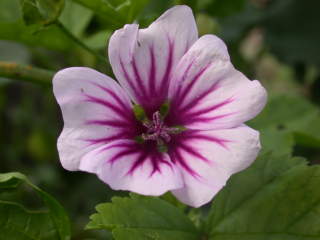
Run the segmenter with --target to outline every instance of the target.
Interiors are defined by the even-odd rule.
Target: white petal
[[[54,76],[53,83],[53,88],[55,96],[61,108],[64,122],[64,128],[58,140],[58,149],[61,163],[65,169],[72,170],[77,170],[80,163],[81,157],[89,151],[101,145],[114,140],[124,138],[131,134],[128,130],[132,120],[131,104],[129,98],[116,82],[110,78],[92,69],[79,67],[65,69],[60,71]]]
[[[180,188],[183,186],[180,170],[170,163],[170,160],[168,155],[164,153],[162,154],[145,151],[142,145],[130,140],[120,140],[90,152],[85,156],[84,156],[80,166],[81,171],[89,168],[93,165],[97,167],[94,170],[100,179],[109,185],[113,190],[126,190],[145,195],[149,195],[158,196],[170,190]],[[91,164],[93,160],[95,163]]]
[[[172,108],[175,109],[171,114],[172,121],[176,122],[189,128],[205,130],[236,127],[256,116],[262,109],[266,102],[266,91],[258,81],[251,81],[233,67],[228,56],[227,49],[223,42],[215,36],[211,35],[205,35],[198,40],[189,50],[179,63],[176,69],[174,77],[173,85],[170,89],[170,99],[172,99]]]
[[[173,193],[179,200],[194,207],[198,207],[210,201],[219,191],[224,186],[231,175],[248,167],[255,159],[260,149],[259,134],[258,132],[246,126],[237,127],[237,128],[221,130],[195,131],[188,136],[177,146],[175,151],[180,152],[180,155],[190,170],[180,164],[183,174],[185,186],[181,189],[174,190]],[[171,159],[175,158],[172,153],[170,155]]]
[[[139,30],[137,24],[126,25],[121,29],[116,31],[112,36],[109,43],[109,58],[114,72],[121,85],[125,87],[135,101],[145,107],[146,110],[152,112],[167,99],[168,89],[171,75],[174,68],[179,60],[188,49],[197,39],[197,30],[194,18],[191,9],[186,6],[177,6],[168,10],[147,28]]]

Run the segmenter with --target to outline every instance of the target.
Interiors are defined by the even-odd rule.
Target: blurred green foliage
[[[192,8],[196,17],[200,34],[217,34],[227,43],[234,65],[252,79],[259,79],[268,90],[270,96],[268,105],[260,116],[248,124],[261,131],[264,153],[252,168],[248,169],[249,175],[241,173],[233,178],[227,187],[214,201],[217,205],[210,214],[210,223],[221,222],[206,233],[214,239],[235,239],[230,234],[228,238],[219,238],[219,233],[241,232],[245,228],[254,231],[256,226],[238,225],[234,221],[248,223],[242,219],[231,219],[233,204],[237,205],[246,194],[255,194],[257,188],[261,188],[262,194],[252,199],[252,204],[243,209],[243,217],[252,219],[257,207],[267,202],[278,206],[274,214],[285,208],[287,196],[297,201],[289,210],[299,211],[314,204],[312,197],[318,198],[318,193],[312,193],[317,182],[309,176],[318,174],[318,167],[307,167],[304,160],[288,157],[290,155],[307,157],[309,164],[318,164],[320,160],[320,70],[320,33],[318,25],[320,21],[319,9],[320,3],[315,0],[164,0],[0,0],[0,61],[9,61],[26,64],[54,71],[71,66],[88,66],[113,76],[106,56],[103,63],[95,55],[105,55],[108,39],[113,32],[127,23],[137,22],[144,28],[167,9],[176,4],[187,4]],[[54,195],[64,206],[73,220],[72,225],[73,239],[105,239],[106,235],[99,232],[83,230],[96,204],[105,201],[109,201],[112,196],[127,196],[126,192],[115,192],[111,190],[94,176],[88,174],[67,172],[60,166],[56,150],[56,139],[62,127],[61,115],[50,88],[0,77],[0,172],[20,171],[24,173],[37,185]],[[261,210],[261,217],[259,221],[251,220],[257,225],[270,221],[277,222],[276,217]],[[86,50],[61,29],[61,25],[73,36],[93,50],[95,54]],[[13,214],[34,213],[17,205]],[[265,182],[276,178],[280,183],[276,189],[271,184],[264,188]],[[312,217],[301,220],[311,222],[307,224],[308,234],[313,234]],[[279,229],[268,228],[269,233],[290,225],[285,218],[282,223],[289,225],[277,225]],[[205,208],[198,212],[189,214],[196,216],[207,214],[209,209]],[[261,173],[261,165],[264,158],[270,166]],[[234,199],[226,209],[216,209],[232,198]],[[27,194],[25,202],[33,204],[35,199]],[[285,176],[289,170],[298,176],[293,179]],[[10,211],[12,203],[3,203],[4,208]],[[292,237],[281,236],[281,239],[309,239]],[[268,199],[282,199],[278,205]],[[295,191],[294,186],[306,190],[299,192]],[[296,221],[297,229],[302,228],[301,223]],[[246,239],[278,239],[276,238],[250,238]],[[306,206],[300,206],[297,202],[305,202]],[[49,221],[47,217],[43,215],[43,221]],[[304,177],[312,180],[303,182]],[[230,196],[228,192],[234,192],[234,196]],[[115,201],[113,205],[121,204]]]

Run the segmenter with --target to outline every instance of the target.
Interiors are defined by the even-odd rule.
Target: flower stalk
[[[20,64],[12,62],[8,62],[0,61],[0,77],[3,77],[16,80],[28,82],[32,82],[38,84],[46,86],[51,86],[51,81],[54,74],[54,72],[52,71],[47,70],[35,67],[28,65]]]

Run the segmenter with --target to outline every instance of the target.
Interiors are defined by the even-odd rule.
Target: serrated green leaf
[[[196,240],[200,239],[198,231],[189,219],[183,214],[181,210],[173,206],[167,202],[153,197],[131,196],[130,198],[126,197],[125,198],[115,197],[112,199],[112,203],[108,203],[100,204],[96,207],[97,213],[91,216],[91,222],[87,225],[87,229],[106,229],[112,231],[113,235],[116,240],[142,240],[146,239],[169,240]]]
[[[318,186],[320,175],[320,166],[307,166],[306,161],[300,158],[281,157],[265,154],[256,161],[252,167],[232,177],[225,188],[216,197],[213,202],[206,228],[208,233],[209,239],[216,240],[237,240],[241,239],[252,240],[299,240],[320,239],[320,222],[319,218],[320,204],[320,192]]]
[[[40,219],[37,219],[38,214],[35,212],[27,210],[24,207],[13,202],[0,201],[0,209],[9,204],[10,206],[7,212],[1,211],[0,218],[0,222],[4,223],[6,224],[0,224],[1,236],[5,236],[5,239],[33,239],[37,240],[48,239],[53,239],[66,240],[70,239],[70,223],[68,217],[60,204],[51,196],[30,182],[25,175],[16,172],[6,173],[0,174],[0,196],[10,190],[18,191],[18,185],[25,184],[33,190],[41,199],[47,208],[46,212],[39,213]],[[30,221],[36,222],[29,228]],[[5,232],[12,235],[3,235],[3,232]],[[19,233],[19,238],[13,237],[18,235]],[[36,224],[39,220],[42,223]],[[45,218],[47,222],[42,222]],[[46,217],[42,215],[46,213]],[[41,237],[43,236],[48,236],[45,238]]]

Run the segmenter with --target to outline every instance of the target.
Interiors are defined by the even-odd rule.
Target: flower
[[[223,186],[231,175],[248,167],[255,159],[260,149],[259,133],[243,123],[256,116],[264,106],[266,101],[266,92],[259,82],[249,80],[232,66],[225,44],[215,35],[206,35],[198,38],[196,25],[191,9],[186,6],[175,6],[167,11],[146,29],[139,29],[137,24],[129,24],[118,30],[111,36],[108,52],[111,65],[119,84],[107,76],[92,69],[83,67],[73,67],[59,71],[54,77],[53,82],[54,94],[61,108],[64,121],[64,127],[57,144],[61,163],[64,168],[73,171],[78,170],[94,173],[114,190],[127,190],[145,195],[158,196],[170,190],[181,201],[191,206],[198,207],[210,201]]]

